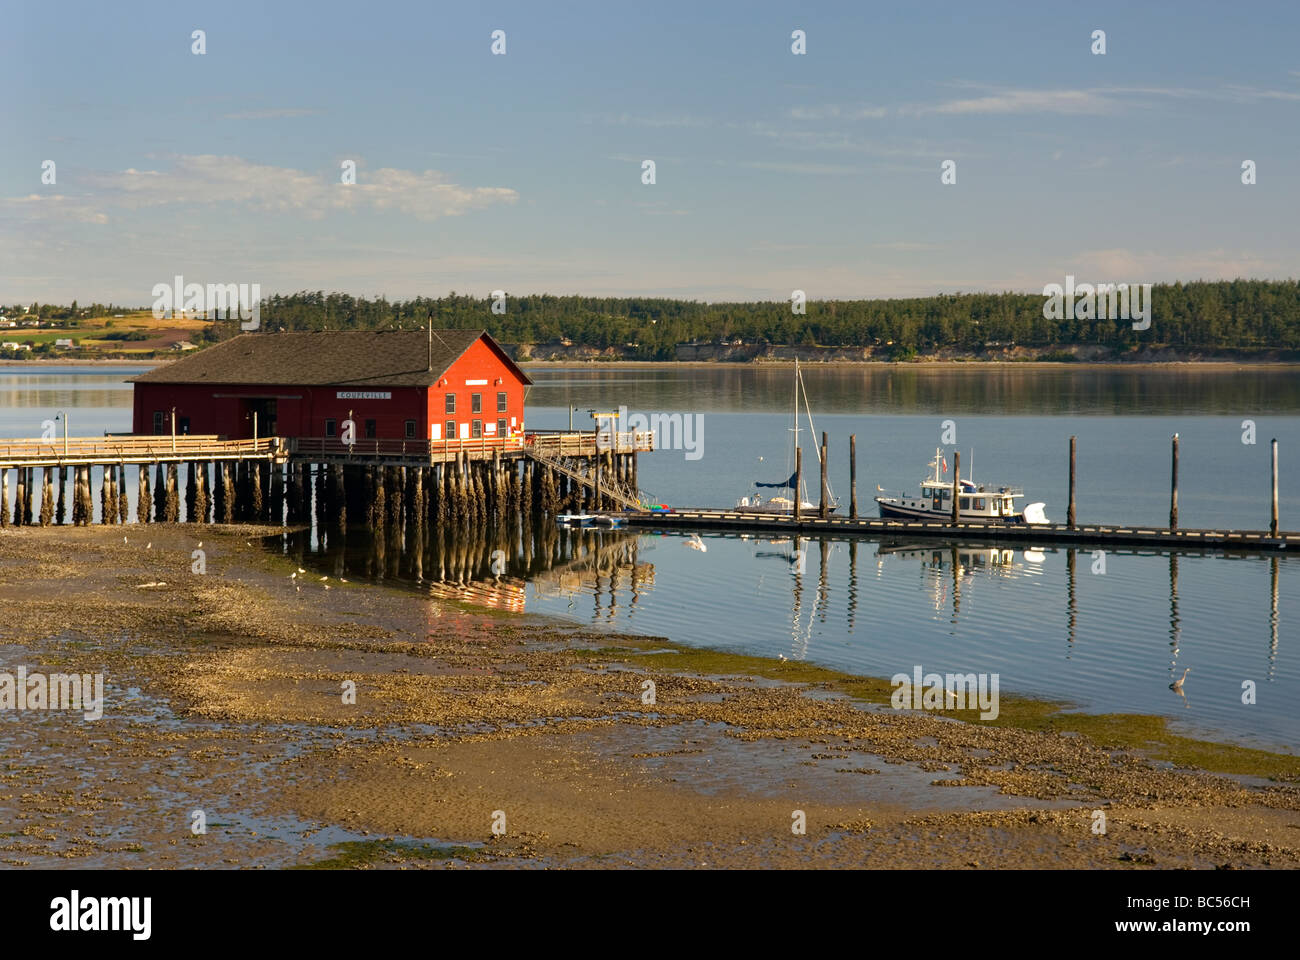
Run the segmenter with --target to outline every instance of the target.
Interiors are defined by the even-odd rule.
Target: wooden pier
[[[1295,550],[1300,555],[1300,532],[1279,531],[1215,530],[1092,524],[1048,524],[1042,525],[965,523],[836,517],[744,514],[733,511],[700,509],[665,512],[629,511],[618,515],[628,526],[663,531],[764,532],[803,536],[863,535],[873,537],[954,540],[1007,544],[1033,544],[1104,548],[1111,546],[1229,550],[1243,549],[1260,552]]]
[[[348,445],[337,438],[262,438],[229,440],[211,436],[164,435],[0,440],[0,525],[92,524],[96,517],[94,489],[98,478],[99,523],[138,522],[241,522],[347,524],[349,516],[370,526],[416,521],[473,523],[503,518],[510,510],[536,520],[563,512],[640,507],[644,499],[637,486],[637,455],[655,448],[651,432],[539,431],[512,437],[427,441],[364,438]],[[138,466],[137,496],[133,512],[128,491],[127,467]],[[12,510],[8,472],[16,474]],[[67,501],[68,486],[72,488],[71,511]]]

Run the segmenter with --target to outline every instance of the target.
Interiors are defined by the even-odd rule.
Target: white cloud
[[[1111,112],[1119,106],[1118,102],[1090,90],[1009,90],[980,97],[961,99],[938,104],[904,107],[899,112],[919,115],[930,114],[954,115],[983,114],[1053,113],[1072,114],[1102,114]]]
[[[0,210],[4,211],[7,218],[28,222],[55,221],[103,224],[108,222],[108,216],[76,198],[58,194],[32,194],[24,197],[12,198],[0,198]]]
[[[511,188],[465,186],[449,182],[444,174],[432,169],[420,172],[388,168],[358,171],[356,185],[343,185],[338,178],[252,162],[238,157],[200,155],[175,157],[169,170],[140,170],[131,168],[121,172],[88,174],[82,179],[91,186],[91,193],[80,201],[98,207],[137,209],[170,205],[208,205],[297,214],[316,220],[332,211],[392,210],[424,220],[457,215],[496,203],[514,203],[519,195]]]

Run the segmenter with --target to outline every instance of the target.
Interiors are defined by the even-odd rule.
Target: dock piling
[[[1179,460],[1179,436],[1176,432],[1172,438],[1171,469],[1171,499],[1169,525],[1170,531],[1178,529],[1178,482]]]
[[[801,513],[802,463],[802,451],[800,447],[796,446],[795,455],[795,481],[793,495],[793,515],[795,522],[799,521]]]
[[[954,473],[952,507],[952,522],[955,524],[959,522],[960,468],[960,451],[954,451]]]
[[[1279,526],[1279,495],[1278,442],[1275,437],[1271,442],[1271,475],[1272,479],[1271,490],[1271,512],[1270,535],[1275,538],[1278,536]]]
[[[827,432],[823,431],[819,458],[820,466],[820,486],[819,517],[824,519],[828,516],[829,497],[827,475],[827,469],[828,437]]]
[[[1069,450],[1069,490],[1067,516],[1067,527],[1073,530],[1076,526],[1076,470],[1077,448],[1077,436],[1071,436]]]
[[[857,482],[856,457],[856,434],[851,434],[849,439],[850,445],[850,519],[858,519]]]

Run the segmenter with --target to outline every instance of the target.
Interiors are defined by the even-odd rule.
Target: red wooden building
[[[171,434],[173,409],[177,434],[211,434],[231,439],[259,436],[336,437],[349,417],[355,422],[356,439],[499,439],[523,435],[525,390],[532,382],[487,332],[459,330],[411,331],[345,331],[244,334],[134,378],[133,434]]]

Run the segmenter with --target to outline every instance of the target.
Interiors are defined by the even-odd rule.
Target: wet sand
[[[0,669],[104,673],[108,700],[101,721],[62,711],[0,712],[0,861],[7,866],[182,867],[1116,867],[1292,867],[1300,865],[1300,760],[1205,746],[1194,754],[1232,775],[1175,765],[1167,743],[1128,744],[1047,724],[993,725],[883,707],[880,681],[859,681],[801,665],[684,650],[666,640],[599,633],[532,616],[483,611],[386,587],[326,580],[260,548],[256,528],[160,526],[0,529]],[[191,573],[192,552],[202,540],[207,573]],[[1222,761],[1227,754],[1260,767],[1253,777]],[[654,681],[654,703],[643,702],[645,680]],[[207,833],[192,831],[199,810]]]

